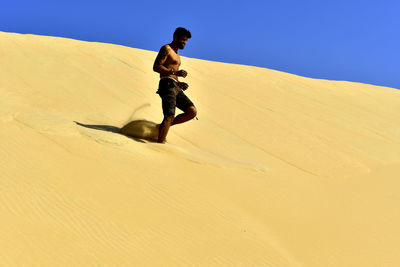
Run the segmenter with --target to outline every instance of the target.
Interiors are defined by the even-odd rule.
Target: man
[[[178,49],[184,49],[188,39],[191,38],[191,33],[183,27],[177,27],[173,35],[173,41],[169,44],[162,46],[153,65],[153,70],[161,75],[160,76],[159,87],[157,92],[160,96],[162,100],[162,106],[164,117],[161,125],[160,123],[158,141],[160,143],[165,143],[170,126],[188,121],[194,118],[197,114],[197,110],[191,100],[182,92],[188,88],[188,84],[178,80],[178,77],[186,78],[187,73],[184,69],[179,70],[180,65],[181,63]],[[175,107],[177,107],[184,112],[175,117]]]

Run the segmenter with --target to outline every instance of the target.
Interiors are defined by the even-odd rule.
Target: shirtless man
[[[186,78],[187,73],[184,69],[179,70],[180,65],[181,63],[178,49],[184,49],[187,41],[191,37],[191,33],[185,29],[180,27],[175,30],[172,42],[161,47],[153,66],[153,71],[160,73],[160,78],[159,87],[157,92],[160,96],[162,100],[162,106],[164,117],[161,125],[160,123],[158,141],[160,143],[165,143],[169,128],[173,125],[185,122],[194,118],[197,114],[197,110],[191,100],[182,92],[188,88],[188,84],[178,80],[178,77]],[[184,112],[175,117],[175,107],[177,107]]]

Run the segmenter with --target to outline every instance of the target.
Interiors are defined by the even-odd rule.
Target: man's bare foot
[[[160,125],[162,124],[156,124],[156,128],[157,136],[155,138],[156,141],[161,144],[165,144],[167,141],[166,137],[164,141],[159,141],[158,138],[159,140],[159,135]]]

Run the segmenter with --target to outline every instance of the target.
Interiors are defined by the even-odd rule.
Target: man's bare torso
[[[164,64],[162,65],[168,69],[173,69],[175,73],[176,72],[178,71],[181,64],[181,62],[180,57],[178,52],[175,52],[168,44],[164,46],[166,47],[168,52],[168,56]],[[170,74],[167,76],[162,76],[160,73],[160,78],[169,77],[174,78],[172,79],[178,80],[177,76],[172,74]]]

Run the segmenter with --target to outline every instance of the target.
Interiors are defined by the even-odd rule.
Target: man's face
[[[182,36],[178,38],[178,48],[180,49],[184,49],[185,46],[187,42],[188,38],[186,36]]]

